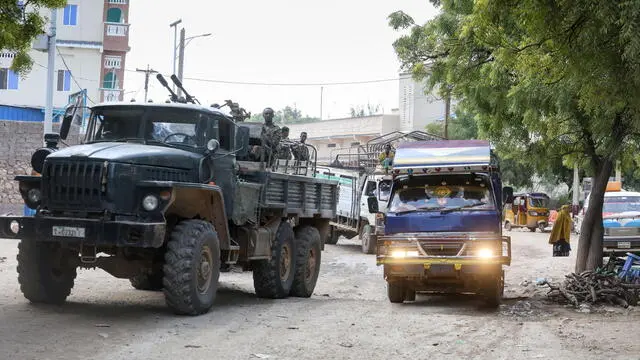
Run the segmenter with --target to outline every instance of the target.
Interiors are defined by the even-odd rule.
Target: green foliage
[[[39,11],[44,8],[61,8],[66,6],[67,0],[32,0],[24,1],[25,6],[20,6],[17,0],[0,0],[0,49],[7,51],[14,52],[15,56],[12,65],[13,70],[22,75],[26,74],[31,68],[33,62],[28,53],[31,48],[32,41],[39,35],[45,33],[45,26],[47,20],[40,15]]]
[[[350,113],[351,117],[361,117],[374,115],[378,113],[380,109],[380,105],[378,104],[374,105],[369,103],[365,106],[359,106],[353,107],[353,105],[350,109]]]
[[[410,70],[416,80],[426,80],[431,88],[450,93],[476,115],[480,137],[490,139],[502,154],[512,154],[512,159],[527,159],[524,167],[545,173],[561,164],[567,169],[578,163],[596,178],[593,191],[599,195],[592,197],[578,251],[577,271],[595,267],[602,261],[601,246],[591,246],[591,242],[602,241],[601,206],[606,181],[617,158],[628,164],[637,150],[640,131],[640,47],[640,2],[587,0],[433,0],[442,12],[424,25],[417,25],[405,14],[396,12],[388,17],[391,27],[410,30],[393,44],[405,70]]]
[[[315,122],[320,120],[319,118],[311,117],[307,115],[303,116],[301,111],[298,109],[290,106],[286,106],[282,109],[274,112],[274,123],[279,124],[295,124]],[[261,113],[256,113],[258,114],[253,114],[249,120],[251,122],[263,122],[264,120]]]

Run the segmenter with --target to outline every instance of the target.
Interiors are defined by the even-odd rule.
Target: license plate
[[[54,236],[61,237],[65,237],[84,238],[85,236],[85,228],[76,227],[54,226],[53,225],[52,231],[52,235]]]
[[[631,247],[631,243],[629,242],[618,242],[617,245],[618,248],[629,249]]]

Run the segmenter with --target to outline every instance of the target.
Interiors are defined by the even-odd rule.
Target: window
[[[57,84],[57,91],[70,91],[71,89],[71,72],[67,70],[60,70],[58,71]]]
[[[18,90],[18,75],[10,69],[6,68],[0,68],[0,90]]]
[[[376,184],[374,181],[368,181],[366,185],[365,191],[365,195],[368,196],[375,196]]]
[[[109,8],[107,12],[107,22],[117,23],[121,23],[124,22],[122,16],[122,10],[119,8]]]
[[[360,142],[351,142],[351,147],[356,147],[360,145]]]
[[[78,5],[68,5],[64,8],[63,17],[63,24],[69,26],[76,26],[77,24]]]
[[[103,88],[108,89],[117,89],[117,77],[115,72],[111,71],[111,72],[106,73],[103,80]]]
[[[336,144],[334,143],[331,143],[327,144],[327,147],[330,148],[335,148],[336,146]]]

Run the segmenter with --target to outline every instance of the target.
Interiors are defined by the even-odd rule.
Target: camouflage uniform
[[[301,161],[309,161],[310,156],[309,151],[309,149],[303,144],[298,144],[295,148],[293,154],[295,159]]]
[[[277,155],[278,147],[281,137],[281,133],[280,129],[277,125],[273,124],[268,125],[264,124],[262,128],[261,136],[262,140],[264,159],[264,161],[269,161],[269,159],[271,164],[275,159],[273,155]]]

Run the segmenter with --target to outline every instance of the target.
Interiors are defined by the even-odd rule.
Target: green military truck
[[[70,106],[65,114],[59,134],[46,134],[47,146],[36,151],[32,159],[33,168],[41,176],[18,176],[19,188],[27,207],[37,210],[34,216],[0,216],[0,238],[19,238],[18,279],[23,295],[34,303],[63,303],[74,285],[77,268],[101,268],[117,278],[129,279],[136,289],[163,291],[168,306],[177,314],[194,315],[206,312],[214,305],[220,272],[233,265],[252,272],[256,295],[267,298],[311,297],[318,278],[323,244],[336,211],[337,182],[313,177],[314,162],[288,164],[283,171],[267,165],[269,161],[250,161],[249,147],[261,145],[260,124],[236,121],[216,108],[203,107],[189,94],[185,101],[172,94],[173,102],[164,104],[144,103],[106,103],[92,107],[83,144],[58,149],[58,141],[66,138],[79,106]],[[167,88],[167,81],[158,77]]]

